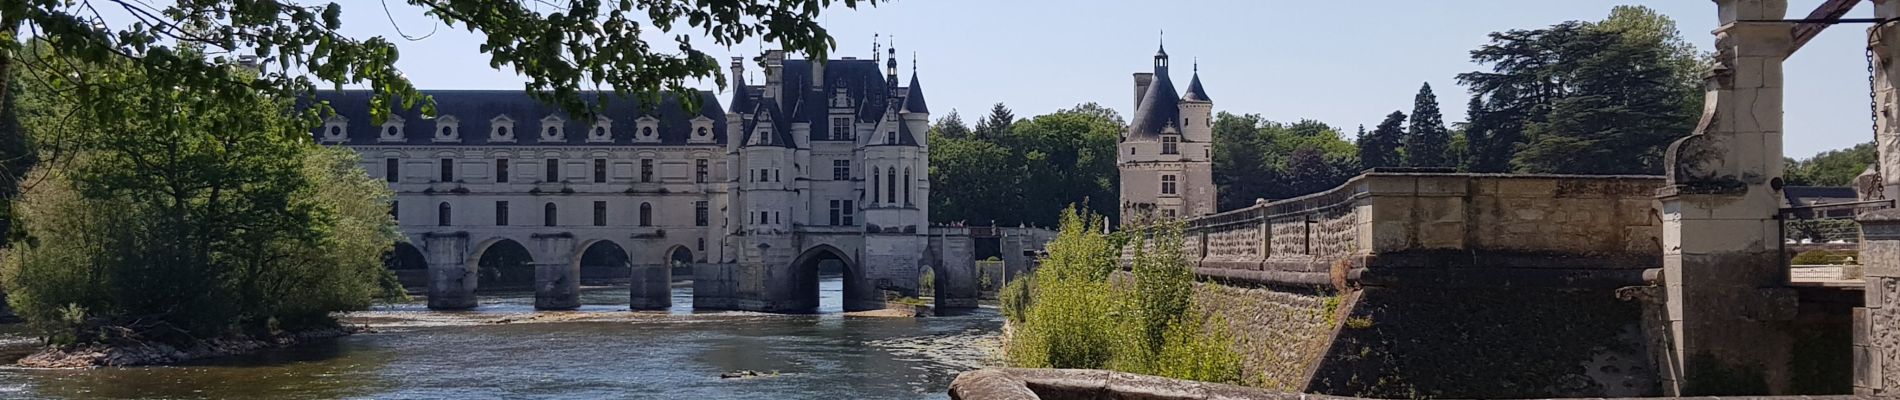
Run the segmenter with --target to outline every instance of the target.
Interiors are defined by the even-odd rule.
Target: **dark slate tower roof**
[[[1211,102],[1211,98],[1207,96],[1198,75],[1198,65],[1196,65],[1193,77],[1183,97],[1183,101],[1194,102]]]
[[[494,118],[505,115],[514,122],[514,140],[505,145],[556,145],[597,146],[605,144],[633,144],[635,121],[646,115],[659,120],[660,145],[688,145],[691,134],[691,119],[702,116],[710,119],[714,143],[726,143],[726,114],[714,92],[699,91],[700,109],[697,114],[688,114],[674,93],[663,93],[660,103],[645,108],[636,98],[612,98],[599,113],[613,122],[611,143],[591,142],[587,140],[593,122],[574,117],[555,107],[529,97],[526,92],[517,90],[424,90],[437,104],[438,118],[451,116],[457,119],[459,142],[434,143],[435,120],[425,119],[418,109],[398,110],[392,114],[404,120],[404,142],[379,142],[380,126],[373,124],[369,109],[370,92],[362,90],[318,91],[315,100],[328,102],[338,115],[348,120],[346,145],[487,145]],[[539,133],[541,120],[551,115],[563,119],[564,141],[543,142]],[[597,98],[595,92],[582,92],[581,97],[592,103]],[[320,127],[312,132],[320,139],[323,133]]]
[[[1160,133],[1167,127],[1178,127],[1180,98],[1169,77],[1168,70],[1168,57],[1164,49],[1157,51],[1154,61],[1154,79],[1143,96],[1140,107],[1130,124],[1128,140],[1133,141],[1139,140],[1158,141]]]
[[[752,108],[751,102],[754,95],[751,92],[745,81],[743,74],[734,74],[732,87],[733,91],[729,104],[732,110],[748,110]]]
[[[905,95],[906,98],[903,110],[909,112],[929,113],[928,109],[918,76],[914,70],[908,85],[908,91]]]
[[[788,119],[774,101],[759,101],[751,114],[753,118],[747,120],[743,125],[744,131],[741,136],[743,146],[752,146],[752,140],[758,124],[763,121],[772,123],[771,140],[765,145],[775,147],[796,147],[796,143],[791,135],[790,125],[796,121]]]

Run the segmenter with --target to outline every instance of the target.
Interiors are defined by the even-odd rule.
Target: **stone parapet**
[[[1900,392],[1900,210],[1889,209],[1862,214],[1858,219],[1862,229],[1861,256],[1865,285],[1864,307],[1854,309],[1852,330],[1853,354],[1855,369],[1854,383],[1857,394],[1873,396],[1890,396]]]
[[[1385,269],[1436,269],[1439,275],[1485,277],[1498,269],[1576,270],[1592,279],[1618,283],[1640,282],[1640,270],[1660,266],[1661,249],[1654,191],[1665,183],[1663,177],[1431,173],[1374,171],[1354,178],[1333,190],[1188,220],[1183,242],[1200,275],[1275,284],[1306,285],[1358,281]],[[1410,272],[1392,272],[1383,281],[1415,276]]]

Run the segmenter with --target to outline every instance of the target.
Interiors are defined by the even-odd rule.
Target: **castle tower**
[[[928,231],[928,156],[924,140],[929,124],[929,113],[919,79],[914,69],[908,86],[898,86],[896,51],[893,45],[884,61],[889,92],[882,113],[870,134],[860,137],[865,175],[865,233],[864,264],[892,267],[867,270],[867,279],[884,289],[914,290],[925,265],[926,236]]]
[[[735,195],[728,210],[729,223],[736,228],[729,245],[741,274],[771,278],[773,269],[789,265],[799,252],[793,234],[796,201],[799,195],[793,184],[797,181],[795,163],[797,143],[793,136],[794,119],[780,108],[785,102],[783,91],[774,89],[783,79],[784,52],[770,51],[763,56],[768,85],[755,96],[740,80],[734,102],[735,116],[728,119],[739,139],[730,142],[729,168]]]
[[[1198,65],[1186,97],[1177,94],[1169,74],[1170,61],[1163,45],[1153,57],[1153,73],[1135,73],[1136,110],[1132,121],[1118,148],[1118,167],[1121,177],[1121,217],[1124,221],[1145,216],[1179,218],[1211,214],[1215,212],[1215,188],[1211,179],[1212,103],[1198,77]]]

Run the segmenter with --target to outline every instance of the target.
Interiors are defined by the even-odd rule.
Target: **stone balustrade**
[[[1655,215],[1654,190],[1665,182],[1657,176],[1520,175],[1394,172],[1371,172],[1354,178],[1332,190],[1188,220],[1183,242],[1200,275],[1281,285],[1319,285],[1361,280],[1401,279],[1419,276],[1419,269],[1439,270],[1424,277],[1438,279],[1474,269],[1537,269],[1549,272],[1576,271],[1570,274],[1530,274],[1541,277],[1562,276],[1566,279],[1604,279],[1620,282],[1640,281],[1640,270],[1660,266],[1660,220]]]

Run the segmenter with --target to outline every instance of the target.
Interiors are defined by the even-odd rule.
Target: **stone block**
[[[1887,298],[1889,285],[1881,281],[1889,281],[1892,279],[1870,277],[1865,279],[1864,290],[1864,307],[1869,308],[1881,308],[1885,303]]]
[[[1467,193],[1470,178],[1463,176],[1452,175],[1448,176],[1439,176],[1417,177],[1416,193],[1424,195],[1449,195],[1462,196]]]
[[[1418,185],[1417,178],[1409,176],[1368,176],[1363,182],[1366,186],[1366,190],[1374,196],[1385,195],[1394,195],[1409,196],[1417,192]]]
[[[1501,196],[1518,197],[1549,197],[1557,190],[1557,181],[1549,179],[1533,178],[1523,178],[1519,179],[1498,179],[1498,191]]]
[[[1855,346],[1853,355],[1854,369],[1854,383],[1856,387],[1871,389],[1877,391],[1884,389],[1884,364],[1883,349],[1869,346]]]
[[[1852,319],[1851,338],[1851,343],[1858,346],[1871,345],[1873,344],[1871,340],[1872,332],[1871,330],[1873,325],[1870,319],[1872,314],[1866,307],[1857,307],[1852,309],[1851,313]]]
[[[1460,220],[1451,222],[1432,222],[1422,224],[1418,233],[1420,246],[1427,249],[1464,249],[1465,226]]]

